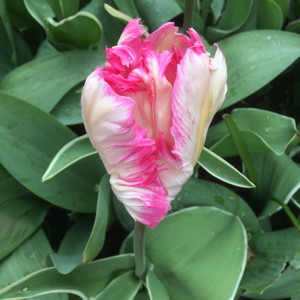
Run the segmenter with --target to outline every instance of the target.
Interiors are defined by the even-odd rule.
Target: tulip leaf
[[[265,206],[259,217],[264,218],[270,216],[282,207],[278,203],[271,200],[274,198],[286,203],[290,201],[292,197],[300,188],[300,167],[284,154],[279,156],[272,153],[266,153],[264,154],[257,154],[253,155],[253,162],[257,180],[257,196],[259,200],[264,202]]]
[[[82,123],[81,106],[80,97],[81,99],[81,89],[82,85],[80,84],[69,90],[63,97],[59,102],[53,109],[51,112],[52,115],[62,123],[65,125],[73,125]]]
[[[69,168],[58,176],[53,180],[46,183],[41,182],[42,176],[52,158],[63,145],[75,138],[75,134],[69,129],[60,123],[54,118],[48,114],[24,101],[0,92],[0,138],[2,145],[0,148],[0,163],[20,182],[29,190],[49,202],[64,208],[76,211],[85,212],[91,212],[95,211],[97,194],[95,189],[101,177],[101,165],[99,165],[99,159],[92,157],[83,160]]]
[[[94,223],[93,228],[83,252],[83,262],[85,263],[90,261],[94,259],[100,252],[104,244],[109,215],[110,203],[111,203],[112,193],[109,180],[109,175],[107,174],[102,177],[99,188],[98,200],[97,204],[95,220]]]
[[[261,0],[260,2],[259,0],[258,10],[257,25],[257,29],[270,29],[279,30],[282,26],[284,20],[283,19],[283,14],[281,9],[277,3],[273,0]]]
[[[133,273],[132,271],[123,274],[119,276],[112,280],[104,290],[98,295],[93,299],[98,300],[107,300],[107,299],[111,300],[130,299],[134,299],[134,298],[138,291],[141,285],[141,280],[136,277]]]
[[[300,42],[299,35],[294,33],[281,31],[264,30],[243,32],[224,39],[218,43],[220,48],[225,55],[228,69],[228,90],[224,104],[222,106],[223,109],[243,99],[261,88],[272,80],[293,63],[300,55]]]
[[[208,26],[206,30],[206,35],[210,41],[214,42],[239,29],[246,21],[250,13],[253,4],[253,0],[230,0],[226,2],[226,7],[215,27]],[[238,11],[240,13],[235,13]]]
[[[139,15],[135,4],[135,0],[130,0],[125,2],[122,0],[114,0],[114,2],[120,11],[124,13],[132,18],[137,18]]]
[[[300,31],[300,20],[296,20],[298,21],[289,22],[291,23],[287,24],[286,29],[288,31],[296,33],[298,33],[299,35]]]
[[[245,294],[247,298],[262,299],[267,299],[271,300],[276,299],[286,299],[292,297],[300,297],[300,287],[299,283],[300,277],[300,268],[294,269],[288,266],[279,279],[269,288],[261,295],[256,293],[246,292]],[[295,298],[290,298],[293,299]]]
[[[123,228],[129,232],[133,230],[134,228],[135,222],[134,220],[129,214],[122,203],[114,196],[113,197],[113,205],[114,211],[119,221],[123,227]]]
[[[225,0],[212,0],[211,5],[210,4],[211,11],[213,15],[214,23],[216,23],[221,15],[222,10],[225,2]]]
[[[212,206],[224,210],[237,216],[243,223],[248,233],[249,232],[254,233],[260,230],[260,226],[255,214],[246,202],[239,196],[231,190],[216,183],[191,177],[185,184],[180,192],[177,196],[171,203],[172,207],[172,211],[177,211],[187,207],[200,206]]]
[[[77,14],[61,21],[57,23],[57,22],[50,18],[47,29],[48,39],[53,43],[59,45],[65,46],[72,49],[88,49],[95,45],[99,43],[101,37],[102,31],[102,27],[98,19],[92,14],[88,12],[78,12]]]
[[[84,158],[98,153],[96,151],[92,146],[87,135],[83,135],[74,139],[65,145],[60,149],[52,160],[42,178],[43,182],[47,181],[51,179],[70,166]]]
[[[92,220],[89,216],[85,216],[79,218],[76,222],[69,230],[64,237],[61,243],[59,248],[58,253],[51,253],[51,258],[54,265],[58,271],[62,274],[68,274],[78,266],[83,263],[83,252],[91,231],[92,229]]]
[[[298,133],[294,119],[272,112],[258,109],[249,108],[245,109],[236,109],[231,113],[231,117],[238,127],[243,138],[250,152],[269,152],[271,151],[277,154],[282,154]],[[230,156],[234,156],[238,154],[224,121],[223,121],[209,129],[206,142],[210,149],[220,155],[225,157]]]
[[[251,181],[235,168],[222,158],[208,149],[204,147],[201,154],[199,159],[198,164],[202,167],[209,173],[213,176],[227,183],[237,186],[245,188],[254,188],[255,186]]]
[[[45,29],[46,29],[47,25],[47,19],[54,17],[55,15],[51,7],[48,3],[48,1],[32,0],[24,0],[24,4],[25,4],[27,10],[34,19]]]
[[[61,20],[62,19],[67,18],[75,14],[76,14],[77,11],[79,7],[79,1],[81,0],[75,0],[69,1],[64,0],[60,1],[54,0],[47,0],[52,9],[55,13],[57,19]]]
[[[12,58],[12,49],[7,35],[1,19],[0,20],[0,45],[1,43],[0,52],[0,81],[12,68],[13,70],[14,65],[11,58]]]
[[[43,201],[30,193],[19,183],[12,177],[9,176],[0,180],[0,229],[1,227],[0,236],[1,245],[0,252],[0,259],[1,259],[13,251],[31,235],[41,224],[45,217],[48,205]]]
[[[48,254],[51,250],[49,243],[43,231],[39,230],[29,239],[11,255],[0,263],[0,289],[4,288],[13,282],[19,280],[23,277],[30,273],[38,270],[47,267],[47,258]],[[34,298],[40,300],[66,300],[68,299],[67,295],[63,294],[53,294],[49,295],[45,295]],[[27,286],[23,286],[22,290],[23,289]]]
[[[25,100],[48,112],[52,110],[62,97],[73,87],[84,80],[88,74],[92,71],[97,64],[101,64],[104,60],[104,55],[94,51],[71,51],[67,52],[61,52],[51,56],[37,58],[15,69],[6,75],[0,84],[0,89],[7,93]]]
[[[132,18],[120,11],[105,3],[104,6],[105,10],[112,16],[118,19],[127,23],[131,21],[132,19]]]
[[[171,20],[175,17],[182,13],[182,9],[175,0],[167,0],[163,1],[157,0],[136,0],[136,5],[137,9],[141,16],[146,22],[149,26],[152,32],[166,22]]]
[[[153,271],[169,293],[170,299],[176,300],[186,299],[209,300],[232,299],[236,292],[245,267],[247,248],[247,241],[246,232],[239,219],[227,212],[211,207],[194,207],[179,211],[168,216],[159,225],[154,231],[147,228],[146,237],[146,253],[154,267]],[[176,234],[174,234],[174,228],[176,228]]]
[[[61,274],[53,267],[42,269],[32,273],[4,288],[0,290],[0,299],[3,300],[11,298],[20,298],[18,297],[28,298],[46,294],[59,293],[69,293],[77,295],[84,300],[90,299],[96,296],[107,287],[117,274],[120,275],[126,273],[132,269],[134,265],[133,256],[129,254],[106,258],[85,264],[79,266],[70,273],[65,275]]]
[[[95,15],[100,20],[103,27],[103,33],[106,47],[110,47],[116,45],[121,33],[124,28],[124,23],[115,18],[110,16],[104,8],[104,4],[107,4],[111,6],[114,6],[114,0],[91,0],[82,10],[82,11],[86,11],[91,13]]]
[[[149,270],[147,274],[146,280],[146,284],[148,291],[149,297],[150,295],[150,300],[154,300],[158,299],[163,300],[170,300],[170,298],[166,289],[158,278],[152,270]]]
[[[299,251],[300,237],[299,233],[296,229],[291,228],[283,230],[269,232],[261,234],[257,234],[252,238],[250,243],[251,251],[251,257],[246,269],[240,286],[247,291],[246,294],[253,293],[263,293],[263,298],[258,297],[254,299],[270,299],[287,298],[300,292],[300,288],[291,288],[292,282],[285,282],[290,271],[289,269],[285,269],[288,264],[291,268],[299,271],[300,263]],[[299,280],[300,273],[298,271],[298,275],[294,272],[294,279],[295,281]],[[283,288],[285,284],[289,288]],[[275,296],[275,290],[277,294]]]

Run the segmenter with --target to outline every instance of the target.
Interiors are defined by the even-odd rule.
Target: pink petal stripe
[[[156,162],[157,158],[156,144],[154,140],[147,138],[147,131],[140,128],[135,122],[132,115],[135,102],[132,98],[117,95],[104,80],[101,68],[97,68],[87,79],[82,95],[82,113],[86,130],[94,146],[99,153],[102,160],[108,172],[111,176],[111,180],[112,188],[117,197],[124,205],[133,218],[146,225],[153,228],[164,218],[170,208],[169,202],[166,200],[167,192],[160,180],[158,167]]]
[[[145,34],[145,30],[143,30],[143,26],[139,24],[140,19],[134,19],[129,22],[124,29],[118,41],[118,45],[124,45],[128,44],[134,40],[140,37],[144,34]]]

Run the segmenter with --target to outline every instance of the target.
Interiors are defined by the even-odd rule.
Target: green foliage
[[[101,160],[88,139],[82,124],[80,99],[84,79],[98,66],[103,66],[105,59],[105,47],[116,45],[124,25],[132,18],[142,18],[143,25],[150,33],[166,22],[175,21],[181,33],[184,21],[185,1],[113,0],[2,0],[0,4],[0,264],[0,299],[66,300],[71,299],[148,300],[205,299],[285,299],[298,300],[300,296],[300,212],[299,125],[300,105],[299,98],[300,86],[299,67],[300,45],[300,2],[296,0],[196,0],[191,13],[194,28],[201,34],[209,51],[213,53],[216,49],[212,45],[216,42],[224,54],[228,67],[228,93],[221,109],[226,112],[224,119],[219,113],[207,134],[206,143],[192,177],[186,183],[173,202],[169,216],[154,230],[146,229],[146,247],[147,267],[143,278],[137,278],[134,273],[134,259],[132,246],[134,221],[113,194]]]
[[[230,299],[235,293],[245,265],[247,246],[246,233],[239,219],[228,213],[215,208],[208,207],[196,208],[194,207],[177,212],[166,218],[156,230],[148,230],[146,234],[146,250],[149,258],[154,267],[154,272],[166,288],[171,299],[184,299],[185,296],[191,299],[209,299],[216,300],[221,298]],[[218,289],[214,288],[218,282]],[[176,234],[174,234],[174,228],[176,228]],[[222,248],[222,253],[218,250]]]

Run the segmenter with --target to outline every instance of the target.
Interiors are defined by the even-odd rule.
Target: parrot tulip
[[[151,228],[156,227],[170,209],[170,201],[174,199],[190,176],[202,150],[208,128],[214,115],[224,100],[226,91],[227,70],[225,59],[218,46],[214,58],[206,51],[203,42],[193,28],[188,30],[188,36],[177,33],[178,28],[172,23],[167,23],[145,38],[141,38],[145,33],[138,19],[134,19],[126,26],[116,46],[106,49],[106,62],[103,68],[97,67],[86,80],[81,99],[83,120],[88,135],[93,145],[98,152],[109,174],[112,189],[119,201],[123,203],[129,214],[137,221]]]

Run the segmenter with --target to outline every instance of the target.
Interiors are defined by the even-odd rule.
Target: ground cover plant
[[[300,2],[296,0],[206,0],[200,1],[166,0],[44,0],[4,0],[0,4],[0,299],[39,299],[43,300],[92,299],[157,300],[300,299],[300,175],[299,166],[300,64]],[[133,79],[129,89],[128,82],[137,72],[123,74],[123,67],[131,66],[130,55],[145,51],[140,69],[147,74],[160,70],[161,81],[152,82],[155,92],[165,94],[171,84],[187,105],[171,112],[159,108],[163,122],[180,114],[181,120],[166,129],[174,135],[164,144],[173,143],[186,129],[182,124],[202,124],[185,135],[191,139],[181,151],[179,146],[169,155],[182,155],[187,163],[180,168],[169,164],[168,168],[177,170],[164,177],[162,170],[150,179],[155,194],[160,187],[162,201],[140,199],[121,190],[110,177],[116,177],[115,169],[126,173],[138,150],[139,144],[121,145],[132,149],[131,153],[119,161],[121,153],[108,151],[99,140],[114,138],[114,125],[125,117],[124,113],[114,113],[114,118],[105,131],[94,131],[93,119],[107,120],[110,107],[91,108],[87,78],[99,65],[116,96],[136,97],[145,91]],[[183,67],[187,56],[192,54],[211,70],[207,73]],[[139,46],[134,48],[122,33],[132,25],[140,33]],[[190,90],[203,91],[203,103],[188,112],[184,110],[195,102]],[[150,164],[139,174],[141,181],[152,168],[159,168],[158,161],[153,167],[150,153],[142,158]],[[167,75],[160,68],[171,54],[176,64]],[[173,186],[177,188],[174,199],[162,209],[160,205],[171,194]],[[158,58],[159,68],[148,65],[148,54]],[[113,68],[106,63],[112,56],[125,59],[116,63]],[[153,133],[152,138],[161,146],[162,135]],[[166,33],[166,28],[172,31],[176,25],[179,33]],[[184,47],[180,49],[178,39],[187,41]],[[213,116],[204,145],[205,131]],[[141,98],[157,99],[149,93]],[[117,150],[125,136],[120,134]],[[151,34],[164,27],[155,38]],[[148,132],[156,126],[145,126]],[[170,161],[166,159],[159,162],[165,165]],[[177,102],[171,98],[174,108]]]

